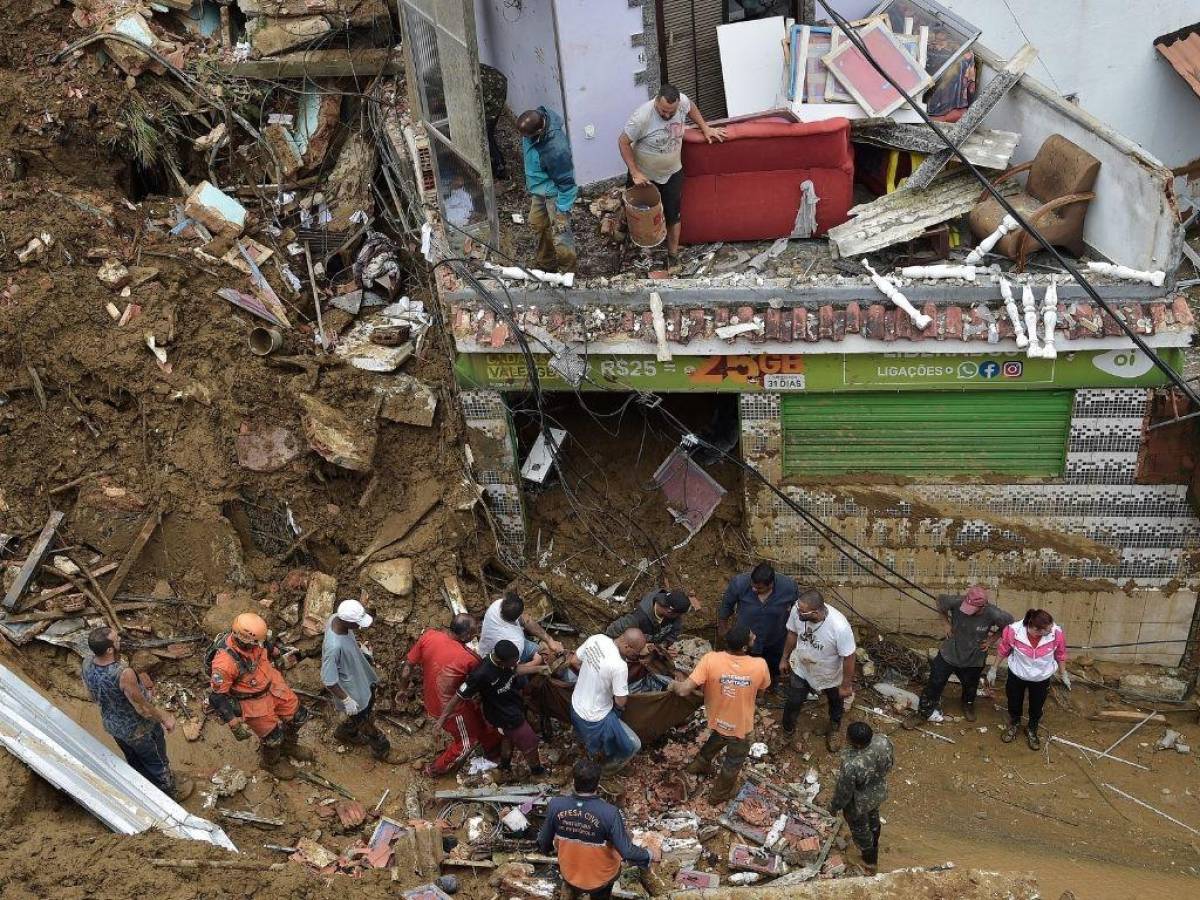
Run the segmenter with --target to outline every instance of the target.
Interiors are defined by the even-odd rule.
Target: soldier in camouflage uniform
[[[842,762],[829,808],[834,813],[842,812],[855,843],[862,855],[867,874],[876,874],[881,826],[879,808],[887,798],[886,776],[894,766],[894,751],[890,741],[885,735],[874,735],[870,726],[862,722],[850,724],[847,735],[850,746],[842,753]]]
[[[506,107],[508,82],[506,76],[497,69],[481,63],[480,70],[482,97],[492,170],[495,179],[504,180],[508,178],[505,163],[496,138],[496,126]]]

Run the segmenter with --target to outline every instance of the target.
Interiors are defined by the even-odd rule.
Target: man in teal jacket
[[[529,221],[538,238],[535,267],[547,271],[572,272],[575,268],[577,256],[574,236],[570,225],[570,213],[579,192],[575,179],[571,150],[561,116],[543,106],[523,113],[516,123],[521,134],[526,185],[532,196]]]

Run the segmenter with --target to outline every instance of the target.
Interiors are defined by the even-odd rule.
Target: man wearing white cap
[[[368,744],[374,756],[381,761],[390,761],[390,742],[374,723],[374,692],[379,679],[368,656],[359,645],[354,632],[372,625],[373,618],[358,600],[348,599],[341,602],[327,624],[322,647],[321,679],[325,687],[336,699],[338,707],[347,716],[335,730],[335,737],[340,741],[353,744]]]

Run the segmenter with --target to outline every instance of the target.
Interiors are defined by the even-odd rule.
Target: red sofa
[[[811,179],[819,199],[817,210],[818,235],[847,220],[853,201],[854,169],[849,120],[840,118],[801,124],[775,116],[726,125],[726,142],[707,144],[696,128],[685,131],[682,155],[684,175],[681,243],[692,244],[722,241],[751,241],[785,237],[792,232],[801,197],[801,183]]]

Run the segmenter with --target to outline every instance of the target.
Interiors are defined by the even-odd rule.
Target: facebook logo
[[[998,377],[1001,372],[1001,368],[999,364],[994,361],[989,360],[982,363],[979,367],[979,373],[982,378],[989,379]]]

